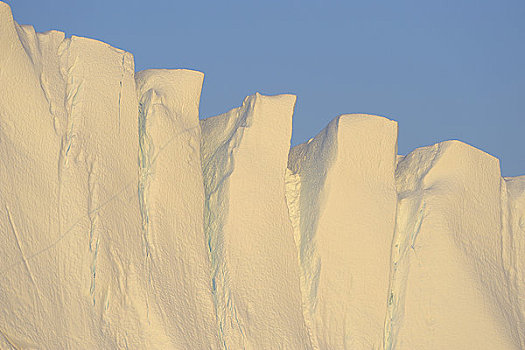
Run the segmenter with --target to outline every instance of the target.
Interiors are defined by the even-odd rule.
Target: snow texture
[[[133,55],[96,40],[72,36],[56,31],[38,33],[31,27],[15,23],[8,5],[0,1],[0,262],[0,349],[289,349],[293,350],[370,349],[525,349],[525,177],[501,178],[499,160],[460,141],[448,141],[417,149],[405,156],[397,155],[397,123],[382,117],[360,114],[339,116],[314,138],[290,149],[292,119],[296,98],[292,95],[265,96],[257,93],[246,98],[240,107],[211,118],[199,120],[199,103],[204,74],[195,71],[158,69],[135,72]]]

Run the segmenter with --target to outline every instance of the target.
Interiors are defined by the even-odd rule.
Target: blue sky
[[[59,29],[67,34],[95,38],[133,53],[137,70],[152,68],[189,68],[206,73],[201,103],[201,117],[213,116],[240,105],[244,97],[257,91],[266,94],[293,93],[298,96],[294,119],[293,144],[301,143],[314,136],[333,118],[342,113],[367,113],[385,116],[399,122],[399,153],[404,154],[417,147],[449,139],[460,139],[501,159],[503,176],[525,175],[525,1],[463,1],[297,1],[214,1],[120,0],[62,1],[8,0],[17,23],[34,25],[37,31]]]

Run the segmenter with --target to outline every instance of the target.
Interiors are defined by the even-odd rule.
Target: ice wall
[[[310,349],[310,343],[302,316],[299,276],[291,225],[285,200],[284,179],[291,134],[291,120],[295,103],[295,95],[265,96],[256,94],[246,98],[242,106],[224,114],[201,121],[202,133],[202,158],[206,198],[205,217],[205,226],[213,268],[213,281],[219,329],[228,349]]]
[[[137,174],[136,169],[136,99],[132,56],[101,42],[75,37],[65,40],[63,33],[55,32],[36,34],[31,27],[21,27],[14,23],[8,7],[2,3],[0,7],[1,66],[0,87],[2,173],[1,192],[2,257],[0,283],[2,330],[4,341],[14,348],[66,348],[81,344],[91,348],[115,347],[124,344],[128,337],[139,337],[144,330],[131,299],[126,298],[135,282],[134,275],[124,276],[121,271],[129,270],[139,251],[135,248],[139,214],[136,193]]]
[[[525,177],[501,178],[498,159],[456,140],[417,149],[405,156],[397,156],[397,124],[385,118],[367,115],[343,115],[336,118],[314,138],[289,150],[295,95],[248,96],[241,106],[224,114],[199,121],[199,101],[204,74],[187,70],[151,70],[135,73],[132,55],[101,42],[57,32],[36,33],[32,27],[14,23],[9,6],[0,2],[0,349],[436,349],[525,349]]]
[[[513,306],[510,311],[513,315],[511,322],[515,322],[515,327],[518,333],[513,336],[519,339],[520,348],[525,348],[525,176],[510,178],[505,178],[505,183],[503,190],[507,189],[508,203],[503,202],[504,208],[506,215],[501,225],[506,228],[509,262],[506,272],[507,294],[512,298]]]
[[[138,74],[138,89],[135,84],[133,59],[130,54],[98,41],[75,37],[66,40],[61,32],[37,33],[30,27],[14,24],[8,6],[0,4],[0,104],[1,196],[0,233],[2,241],[0,271],[0,327],[2,348],[97,348],[146,348],[150,349],[219,348],[219,343],[213,320],[214,314],[209,263],[203,232],[203,209],[204,191],[200,161],[200,132],[198,122],[198,105],[202,80],[202,73],[182,71],[149,71]]]
[[[389,303],[392,309],[386,331],[389,348],[403,349],[424,348],[452,348],[521,349],[517,298],[518,294],[509,289],[508,273],[517,268],[511,241],[512,235],[508,227],[508,200],[504,181],[501,177],[498,160],[483,152],[458,141],[448,141],[436,145],[415,150],[399,163],[396,174],[399,197],[394,259],[393,282],[389,297]]]
[[[198,348],[218,348],[219,342],[213,321],[215,314],[211,290],[210,265],[205,243],[203,222],[204,190],[200,159],[200,133],[198,110],[203,77],[203,73],[186,70],[146,70],[138,73],[136,77],[139,106],[138,132],[139,142],[139,200],[142,223],[142,237],[149,287],[153,298],[159,298],[156,306],[161,317],[158,321],[171,341],[171,347],[183,349]]]
[[[344,115],[335,119],[318,135],[306,143],[295,147],[290,151],[287,193],[288,202],[291,209],[301,270],[305,315],[310,325],[318,346],[322,349],[378,349],[382,343],[390,265],[390,251],[396,216],[396,193],[394,175],[397,151],[397,124],[385,118],[366,115]]]

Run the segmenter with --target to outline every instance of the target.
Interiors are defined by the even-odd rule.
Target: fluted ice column
[[[290,144],[291,126],[295,97],[290,95],[266,96],[256,94],[245,99],[242,106],[224,114],[201,121],[202,131],[202,158],[206,196],[205,227],[211,253],[216,304],[220,331],[228,349],[309,349],[310,345],[301,310],[299,274],[291,226],[285,200],[285,171]]]
[[[139,194],[143,227],[142,238],[146,259],[147,273],[149,277],[151,305],[162,318],[163,331],[170,339],[169,346],[179,349],[216,349],[219,345],[212,295],[211,270],[203,226],[204,190],[200,157],[200,127],[198,118],[200,94],[204,75],[200,72],[185,70],[147,70],[138,73],[136,78],[139,97],[139,155],[140,171]]]
[[[389,301],[392,308],[390,315],[390,325],[387,329],[387,349],[519,349],[520,343],[514,311],[516,294],[509,293],[507,279],[511,254],[506,217],[507,198],[497,159],[460,141],[448,141],[435,145],[418,149],[409,154],[399,163],[396,175],[399,197],[395,244],[393,281]]]

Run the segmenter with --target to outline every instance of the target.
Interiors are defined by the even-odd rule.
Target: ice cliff
[[[133,55],[101,42],[57,32],[36,33],[32,27],[17,25],[7,4],[0,2],[0,349],[384,349],[525,349],[525,177],[501,178],[498,159],[459,141],[448,141],[415,150],[405,156],[397,156],[397,123],[382,117],[360,114],[339,116],[314,138],[290,149],[291,124],[295,102],[293,95],[265,96],[258,94],[247,97],[241,106],[221,115],[199,121],[199,105],[203,73],[186,70],[148,70],[135,73]]]

